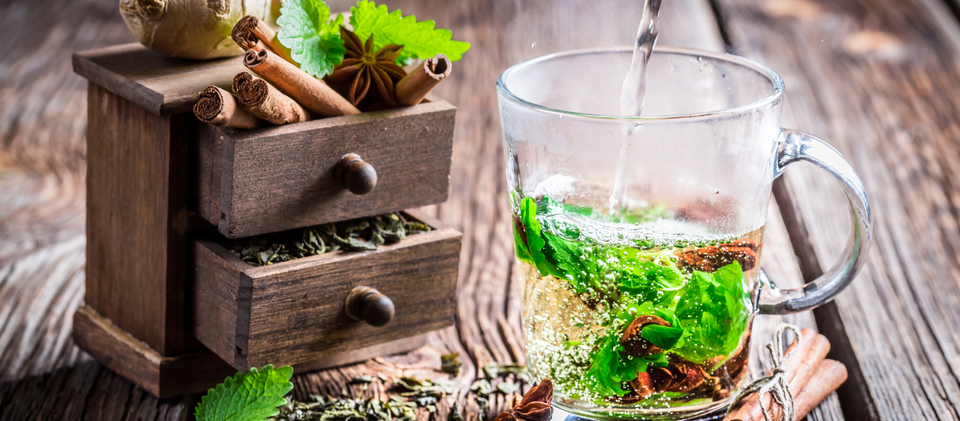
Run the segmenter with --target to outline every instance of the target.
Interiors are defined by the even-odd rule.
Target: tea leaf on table
[[[455,401],[452,405],[448,417],[448,421],[464,421],[462,410],[459,403]]]
[[[505,395],[509,396],[516,392],[520,387],[520,385],[515,383],[502,382],[497,385],[498,390]]]
[[[431,379],[420,380],[410,377],[402,377],[396,381],[396,385],[405,391],[400,393],[401,396],[418,398],[427,397],[434,397],[438,398],[448,394],[453,394],[454,382],[448,379],[443,379],[429,380]]]
[[[470,390],[479,396],[484,396],[489,395],[492,391],[492,387],[488,380],[484,379],[480,379],[472,384]]]
[[[446,373],[457,377],[462,367],[462,363],[458,359],[459,353],[454,353],[448,354],[441,355],[441,370]]]
[[[532,382],[532,375],[525,366],[513,363],[500,364],[498,363],[490,363],[483,366],[484,375],[489,379],[493,379],[499,377],[504,377],[512,374],[522,381],[528,383]]]
[[[269,417],[277,415],[280,411],[277,407],[287,403],[284,396],[293,389],[293,385],[290,381],[293,373],[292,367],[286,366],[274,369],[272,365],[266,365],[260,370],[252,368],[246,374],[238,372],[235,376],[226,378],[224,382],[209,390],[198,405],[195,414],[197,421],[261,421]]]
[[[368,384],[374,381],[376,379],[372,376],[366,375],[361,375],[363,376],[358,376],[353,378],[350,383],[359,384]]]
[[[277,37],[281,44],[291,50],[291,57],[299,64],[301,69],[313,76],[319,78],[332,73],[334,66],[342,61],[346,51],[344,43],[339,34],[339,28],[343,21],[343,16],[339,15],[334,19],[330,20],[330,10],[323,0],[284,0],[280,7],[281,16],[277,19],[277,23],[280,28]]]

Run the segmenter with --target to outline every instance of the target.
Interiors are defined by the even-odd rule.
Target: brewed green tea
[[[560,203],[547,196],[536,199],[528,197],[518,201],[514,222],[516,250],[524,282],[523,317],[528,363],[539,378],[550,377],[556,386],[557,401],[583,406],[653,408],[704,404],[726,399],[744,376],[748,353],[749,328],[753,310],[749,286],[756,285],[762,228],[732,236],[719,236],[690,218],[678,218],[661,205],[618,217],[616,222],[588,207]]]

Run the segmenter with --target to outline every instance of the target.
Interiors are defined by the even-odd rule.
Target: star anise
[[[499,414],[494,421],[549,421],[552,416],[552,408],[553,386],[550,379],[545,379],[529,390],[517,404],[510,409]]]
[[[364,42],[353,32],[341,25],[340,30],[346,51],[343,62],[335,67],[333,73],[325,78],[329,82],[336,84],[348,84],[346,98],[355,105],[365,98],[372,84],[382,100],[390,105],[395,105],[395,84],[401,80],[407,74],[404,70],[393,62],[401,55],[403,47],[395,44],[389,44],[374,52],[374,36],[372,35]]]

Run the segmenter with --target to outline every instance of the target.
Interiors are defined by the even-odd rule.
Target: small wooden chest
[[[74,340],[101,363],[161,398],[205,391],[236,371],[268,364],[318,368],[416,348],[423,343],[426,332],[453,325],[461,233],[412,209],[404,214],[431,226],[433,231],[409,236],[398,243],[363,252],[334,252],[258,268],[244,263],[221,245],[225,240],[374,215],[443,202],[447,198],[456,108],[434,95],[417,106],[245,131],[219,128],[196,121],[190,110],[198,92],[210,84],[229,89],[233,75],[246,70],[238,58],[199,62],[163,57],[135,43],[74,54],[74,71],[88,79],[87,269],[85,302],[74,317]],[[338,164],[347,157],[360,157],[377,171],[376,187],[366,195],[350,193],[337,176]],[[392,302],[388,318],[369,324],[351,317],[366,314],[358,294]]]

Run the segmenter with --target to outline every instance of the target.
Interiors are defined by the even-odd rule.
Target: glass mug
[[[861,181],[839,153],[820,139],[779,126],[784,86],[779,76],[762,65],[740,57],[681,48],[656,48],[649,64],[643,117],[619,117],[620,88],[632,56],[629,47],[565,52],[532,59],[510,67],[499,78],[497,86],[517,258],[523,280],[522,311],[527,360],[536,377],[553,379],[557,408],[592,418],[682,419],[708,413],[726,405],[746,377],[751,322],[755,314],[782,314],[811,309],[832,299],[852,280],[862,264],[871,235],[870,210]],[[760,296],[760,287],[767,282],[759,263],[772,183],[788,163],[810,161],[835,177],[849,201],[853,232],[840,264],[801,288]]]

